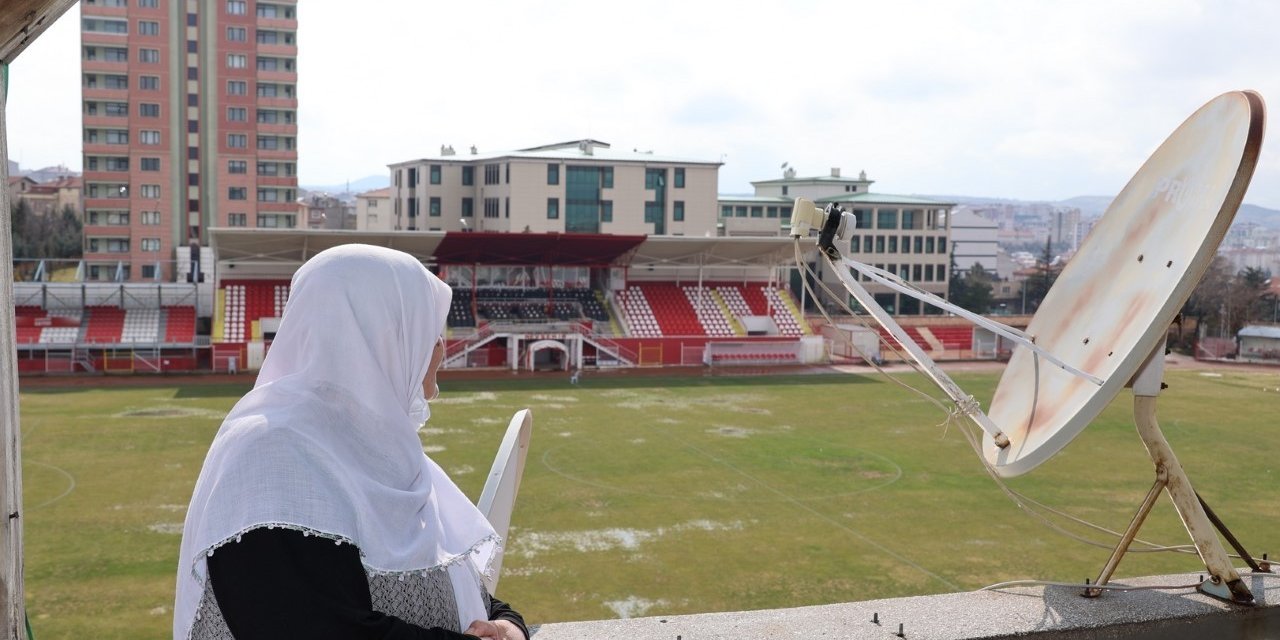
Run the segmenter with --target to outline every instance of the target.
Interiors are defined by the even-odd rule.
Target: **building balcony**
[[[82,60],[82,78],[84,74],[103,73],[119,74],[122,75],[127,74],[129,70],[129,62],[120,62],[97,59],[98,60]]]
[[[274,124],[258,123],[255,131],[259,134],[282,135],[297,136],[297,124]]]
[[[91,115],[83,115],[83,126],[86,128],[106,128],[121,129],[126,128],[129,123],[129,118],[125,115],[119,116]]]
[[[129,91],[126,89],[109,89],[101,87],[92,87],[82,86],[82,99],[87,100],[120,101],[119,102],[127,101],[129,97]]]
[[[298,28],[298,22],[296,18],[258,18],[255,23],[257,28],[264,29],[275,30],[292,31],[296,32]]]
[[[289,109],[296,110],[298,107],[298,101],[296,97],[258,97],[255,104],[258,108],[273,109]]]
[[[85,142],[83,145],[83,151],[84,155],[104,155],[117,156],[127,154],[130,149],[130,145],[126,144],[119,144],[93,143]]]
[[[274,71],[260,70],[256,72],[256,80],[260,82],[285,83],[296,85],[298,77],[296,70],[278,70]]]
[[[256,154],[258,161],[296,161],[298,157],[297,150],[287,150],[281,149],[277,150],[259,149]]]
[[[296,188],[298,185],[297,176],[257,176],[257,182],[259,186],[270,187],[291,187]]]
[[[286,57],[296,57],[298,53],[296,44],[258,44],[256,47],[256,53],[261,56]]]
[[[259,213],[272,213],[298,215],[298,207],[297,203],[288,201],[274,202],[257,201],[254,207]]]

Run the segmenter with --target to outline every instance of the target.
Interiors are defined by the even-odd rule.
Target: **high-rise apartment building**
[[[297,221],[297,41],[296,0],[85,0],[81,1],[85,241],[86,280],[168,280],[175,277],[174,258],[192,243],[206,244],[209,226],[294,227]]]

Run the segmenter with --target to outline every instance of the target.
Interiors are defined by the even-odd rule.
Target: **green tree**
[[[980,263],[976,263],[966,271],[960,271],[953,268],[953,277],[950,279],[948,297],[951,302],[967,310],[980,314],[989,313],[993,299],[993,277]]]
[[[1054,257],[1051,239],[1047,239],[1042,253],[1035,267],[1035,274],[1024,283],[1026,306],[1026,312],[1032,312],[1037,309],[1055,282],[1061,270],[1061,266],[1057,266],[1053,264]]]
[[[60,259],[70,259],[83,257],[83,227],[74,208],[66,204],[52,222],[52,244],[50,257]]]

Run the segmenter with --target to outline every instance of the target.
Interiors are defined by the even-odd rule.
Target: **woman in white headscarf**
[[[174,622],[175,640],[226,638],[438,639],[472,637],[523,640],[529,636],[520,615],[485,592],[481,580],[500,542],[489,523],[439,467],[423,453],[418,431],[429,415],[426,401],[436,393],[435,376],[443,355],[441,339],[451,298],[451,289],[408,254],[379,247],[346,244],[318,254],[297,271],[278,332],[255,385],[230,412],[211,445],[187,513],[180,554]]]

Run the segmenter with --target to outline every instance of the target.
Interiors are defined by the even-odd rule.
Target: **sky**
[[[720,193],[751,193],[750,181],[781,177],[784,161],[803,175],[824,175],[837,166],[847,177],[865,169],[876,193],[984,196],[1036,200],[1115,194],[1163,139],[1201,105],[1224,91],[1249,88],[1280,105],[1280,3],[1269,0],[1049,1],[1028,0],[734,1],[536,1],[304,0],[299,7],[299,176],[303,185],[331,185],[388,172],[388,163],[437,155],[442,144],[493,152],[590,137],[621,148],[721,162]],[[80,169],[78,6],[67,13],[12,64],[8,115],[10,155],[28,169],[59,163]],[[1246,202],[1280,209],[1280,136],[1271,125]]]

